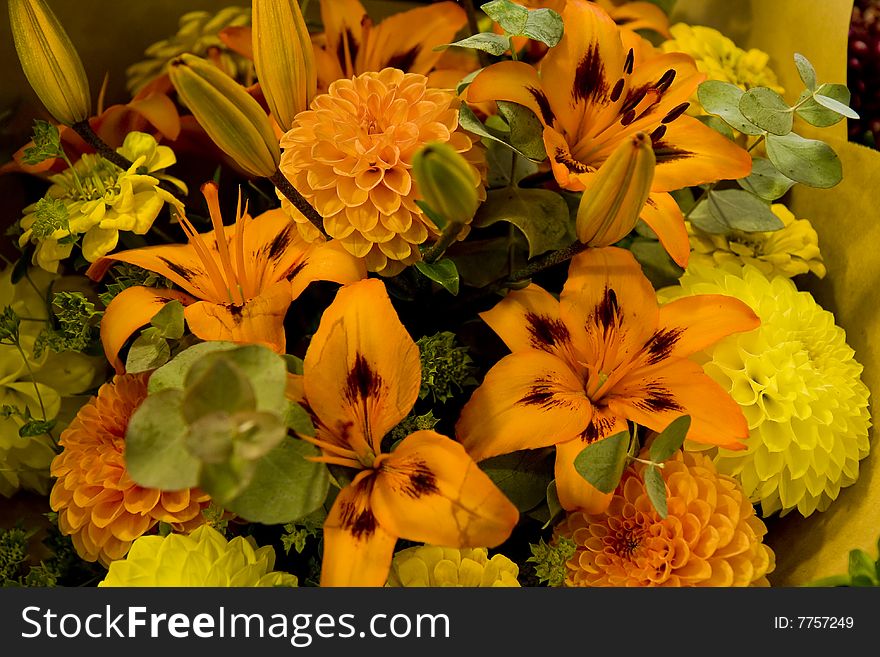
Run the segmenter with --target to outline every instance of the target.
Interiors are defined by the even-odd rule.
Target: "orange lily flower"
[[[456,427],[457,437],[475,460],[520,450],[556,446],[555,476],[559,498],[563,508],[601,512],[610,499],[589,485],[574,469],[574,459],[586,445],[627,429],[627,420],[660,432],[675,418],[685,414],[692,416],[688,439],[737,450],[748,435],[748,425],[738,404],[689,357],[730,334],[757,328],[760,320],[747,305],[731,297],[716,295],[693,296],[658,307],[655,292],[630,251],[612,247],[588,250],[574,258],[559,300],[535,284],[509,294],[495,308],[480,315],[512,351],[492,368],[464,408]]]
[[[343,287],[325,313],[305,355],[303,379],[304,403],[316,420],[316,438],[306,438],[324,452],[313,460],[349,467],[358,472],[338,494],[324,524],[324,547],[321,581],[322,586],[383,586],[386,581],[397,538],[452,547],[494,547],[507,539],[518,520],[518,511],[456,441],[432,431],[420,430],[407,436],[389,452],[383,451],[383,437],[409,413],[418,396],[422,376],[418,348],[399,321],[381,280],[369,279]]]
[[[463,9],[451,0],[392,14],[375,26],[359,0],[321,0],[321,15],[325,32],[314,39],[319,90],[326,91],[332,81],[390,67],[431,77],[431,73],[443,56],[443,52],[432,50],[437,46],[454,41],[456,34],[467,24],[467,16]],[[464,76],[468,71],[462,71],[455,81]]]
[[[620,29],[603,9],[585,0],[568,0],[562,13],[566,31],[560,43],[543,58],[537,70],[526,63],[513,61],[496,63],[478,74],[466,91],[468,103],[504,99],[530,108],[544,124],[543,139],[556,182],[565,189],[580,191],[590,188],[595,172],[620,142],[641,131],[651,136],[657,164],[651,194],[641,217],[654,231],[674,260],[685,267],[690,249],[682,214],[668,192],[688,186],[749,175],[752,159],[747,152],[717,132],[684,113],[690,97],[706,76],[698,71],[692,57],[681,53],[657,54],[649,44],[631,30]]]
[[[212,182],[202,187],[213,226],[212,232],[198,234],[183,212],[179,214],[181,225],[188,237],[188,244],[151,246],[116,253],[97,260],[85,273],[94,280],[100,280],[115,262],[125,262],[162,275],[180,287],[182,291],[135,286],[124,290],[111,301],[102,319],[100,331],[105,354],[119,373],[125,369],[117,354],[136,329],[148,323],[163,306],[174,299],[185,305],[184,316],[191,332],[200,339],[265,344],[281,354],[285,349],[284,317],[289,306],[312,281],[323,280],[345,284],[366,277],[366,271],[362,262],[351,256],[336,242],[310,244],[305,242],[281,209],[270,210],[253,219],[238,206],[235,225],[224,227],[220,211],[217,186]]]

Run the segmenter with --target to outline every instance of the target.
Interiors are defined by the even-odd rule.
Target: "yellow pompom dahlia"
[[[635,463],[626,470],[607,510],[602,514],[570,513],[554,530],[554,538],[564,537],[574,541],[577,550],[567,563],[566,587],[604,586],[686,586],[691,587],[768,586],[767,574],[775,568],[775,555],[762,541],[767,529],[735,479],[718,473],[709,458],[701,454],[680,451],[664,463],[662,474],[666,483],[668,516],[663,520],[653,507],[643,481],[645,463]]]
[[[681,52],[693,57],[699,70],[707,74],[708,79],[729,82],[745,90],[760,86],[768,87],[781,94],[785,91],[779,84],[776,74],[769,66],[769,54],[757,49],[744,50],[740,48],[729,38],[717,30],[708,27],[677,23],[670,28],[672,38],[662,43],[660,47],[664,53]]]
[[[77,553],[86,561],[99,561],[105,565],[125,555],[133,541],[153,528],[161,521],[185,531],[206,522],[201,511],[211,503],[208,495],[197,489],[166,491],[138,486],[130,477],[125,467],[124,452],[125,432],[131,415],[147,396],[148,374],[116,375],[113,380],[101,386],[97,395],[81,408],[76,417],[62,434],[59,442],[63,451],[52,461],[51,474],[57,478],[50,496],[51,509],[58,512],[58,523],[62,534],[70,535]]]
[[[480,142],[458,126],[458,99],[451,90],[429,88],[426,76],[388,68],[331,83],[327,94],[317,95],[308,111],[300,113],[280,142],[284,150],[279,168],[324,218],[324,228],[331,238],[338,239],[349,253],[365,260],[368,270],[391,276],[420,259],[419,245],[440,233],[437,228],[416,204],[420,194],[411,174],[413,155],[428,142],[446,142],[471,163],[473,183],[485,200],[484,180],[487,166]],[[316,228],[279,193],[284,208],[296,222],[304,238],[313,242],[319,235]],[[463,230],[458,239],[463,239],[468,230]]]
[[[274,571],[275,553],[271,546],[258,547],[252,537],[236,537],[229,541],[219,532],[209,525],[203,525],[188,535],[174,534],[163,536],[142,536],[134,542],[127,556],[110,564],[106,577],[99,583],[98,587],[255,587],[298,586],[297,578],[292,574]]]
[[[807,219],[798,219],[781,203],[771,205],[771,210],[784,224],[783,229],[767,232],[749,232],[733,231],[727,234],[713,234],[705,232],[686,221],[692,251],[689,262],[707,266],[730,264],[738,265],[751,264],[768,277],[779,275],[790,277],[811,272],[821,279],[825,276],[826,270],[819,248],[817,232]]]
[[[822,309],[808,292],[799,291],[790,279],[780,276],[769,279],[752,265],[715,267],[691,264],[677,285],[660,291],[663,300],[699,294],[720,294],[736,297],[749,305],[762,320],[759,329],[725,338],[703,353],[704,370],[739,403],[751,429],[745,451],[715,450],[712,454],[719,471],[738,478],[751,502],[760,502],[764,517],[780,510],[783,515],[796,508],[804,516],[827,509],[842,488],[851,485],[858,477],[859,461],[869,453],[869,390],[861,379],[862,369],[832,313]]]
[[[500,554],[496,554],[489,559],[487,548],[455,548],[431,546],[426,545],[408,548],[395,553],[387,585],[395,587],[519,587],[518,577],[519,569],[515,562]]]

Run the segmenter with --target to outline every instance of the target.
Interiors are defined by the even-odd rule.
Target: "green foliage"
[[[828,127],[839,123],[847,115],[829,108],[820,103],[820,97],[827,105],[827,100],[835,100],[847,108],[851,98],[850,92],[846,86],[841,84],[824,84],[821,93],[813,96],[806,90],[799,96],[797,115],[805,121],[817,127]]]
[[[610,493],[614,491],[619,483],[627,463],[627,459],[630,442],[630,434],[626,430],[589,444],[579,453],[574,462],[574,467],[583,478],[602,493]]]
[[[691,418],[687,415],[682,415],[671,422],[653,441],[649,450],[649,455],[651,460],[658,463],[662,462],[672,457],[683,445],[691,424]]]
[[[231,343],[213,342],[192,346],[152,373],[148,396],[132,416],[126,435],[126,464],[133,479],[142,485],[167,490],[199,486],[226,508],[249,521],[275,524],[300,519],[322,504],[329,488],[329,477],[325,466],[305,459],[319,454],[314,446],[288,436],[289,426],[314,433],[310,419],[303,409],[294,410],[285,395],[287,379],[287,361],[265,347],[255,345],[239,346]]]
[[[479,466],[514,505],[522,512],[529,511],[545,501],[548,487],[553,477],[553,450],[524,450],[487,459],[480,462]]]
[[[747,177],[736,181],[739,185],[759,198],[769,202],[779,199],[796,183],[783,174],[766,158],[754,157],[751,174]]]
[[[33,132],[33,146],[28,147],[24,151],[23,163],[29,165],[37,165],[48,159],[63,157],[64,153],[60,140],[60,134],[57,127],[46,121],[38,119],[34,121]]]
[[[434,416],[432,409],[421,415],[417,415],[412,411],[395,427],[389,433],[388,440],[392,446],[405,438],[412,433],[422,430],[433,430],[440,420]]]
[[[421,367],[421,383],[419,398],[424,399],[430,397],[436,402],[444,403],[453,398],[466,387],[476,385],[475,368],[466,347],[458,346],[455,334],[444,330],[431,336],[421,337],[416,343],[419,348]]]
[[[846,574],[836,575],[811,582],[807,586],[820,587],[875,587],[880,586],[880,559],[875,560],[863,550],[853,548],[848,555],[848,569]],[[880,541],[878,541],[878,553],[880,553]]]
[[[5,306],[0,314],[0,344],[13,345],[18,344],[19,340],[20,318],[11,306]]]
[[[520,36],[539,41],[550,47],[557,45],[562,38],[564,27],[561,16],[555,11],[548,9],[540,9],[530,10],[510,0],[492,0],[480,6],[483,12],[499,25],[505,33],[485,32],[474,34],[453,43],[437,46],[434,50],[442,50],[453,46],[457,47],[481,50],[495,56],[500,56],[512,48],[511,36]]]
[[[69,215],[67,207],[63,201],[45,197],[35,203],[34,214],[34,220],[30,227],[34,236],[41,239],[51,237],[56,230],[69,231]]]
[[[666,485],[662,475],[658,467],[652,464],[646,467],[644,474],[644,480],[646,491],[653,506],[662,519],[668,516],[666,489]]]
[[[435,50],[441,50],[453,46],[464,48],[480,50],[496,56],[502,55],[510,49],[511,45],[510,37],[507,35],[501,35],[489,32],[484,32],[469,36],[453,43],[438,46]]]
[[[563,585],[566,577],[566,562],[576,553],[576,544],[570,539],[563,537],[557,537],[552,543],[548,544],[542,539],[536,544],[530,544],[531,557],[526,560],[527,563],[534,563],[534,571],[540,583],[545,583],[551,587],[559,587]]]
[[[173,283],[167,279],[155,273],[127,263],[117,263],[108,273],[113,282],[106,284],[106,291],[98,295],[105,308],[112,300],[117,295],[125,289],[136,286],[164,288],[171,288]]]
[[[103,313],[95,309],[95,305],[79,292],[58,292],[53,294],[53,300],[50,308],[54,317],[54,327],[46,329],[39,334],[34,346],[34,356],[39,358],[46,348],[56,353],[67,351],[83,352],[92,348],[96,341],[94,326]]]
[[[530,127],[535,125],[534,121],[528,118],[525,112],[533,113],[522,105],[522,110],[518,109],[507,111],[511,117],[515,116],[513,125],[505,123],[499,124],[500,118],[494,122],[494,127],[490,127],[483,123],[466,104],[462,104],[459,110],[459,124],[462,128],[487,140],[498,143],[513,151],[523,158],[535,161],[543,161],[546,157],[546,153],[543,148],[543,142],[539,148],[536,139],[543,138]],[[508,108],[517,104],[508,102]],[[512,139],[518,140],[515,144]]]
[[[739,110],[745,118],[764,131],[777,135],[786,135],[791,132],[793,125],[793,112],[782,96],[773,90],[765,87],[756,87],[744,93],[739,99]]]
[[[295,549],[298,554],[302,554],[306,546],[308,539],[313,538],[319,539],[322,534],[322,529],[326,514],[323,509],[320,509],[308,515],[299,521],[285,524],[283,528],[284,532],[280,538],[286,554],[290,553],[291,548]]]
[[[528,241],[529,259],[562,246],[570,232],[570,214],[568,205],[563,197],[556,193],[545,189],[524,189],[517,186],[488,191],[487,198],[478,211],[473,223],[475,227],[488,227],[500,221],[511,223],[521,231]]]
[[[457,295],[459,291],[460,277],[455,262],[448,258],[443,258],[435,262],[419,261],[415,263],[416,269],[426,277],[432,281],[437,283],[453,295]]]
[[[15,529],[0,530],[0,581],[5,587],[10,580],[17,581],[28,553],[27,545],[28,541],[27,535],[23,529],[13,528]]]
[[[773,231],[782,228],[784,224],[771,210],[769,202],[743,189],[713,190],[707,194],[706,199],[695,208],[689,216],[692,223],[699,228],[709,233],[726,234],[733,230],[738,230],[746,232]]]
[[[142,331],[132,344],[129,350],[126,362],[126,370],[131,373],[141,372],[155,369],[166,363],[171,357],[171,347],[167,340],[179,340],[184,334],[184,307],[179,301],[173,300],[163,306],[151,319],[150,326]]]
[[[506,125],[502,129],[507,135],[507,139],[517,152],[534,161],[539,162],[545,160],[547,155],[543,139],[543,125],[534,112],[522,105],[505,101],[497,101],[498,110]]]
[[[780,172],[791,179],[812,187],[829,188],[839,183],[842,178],[842,165],[838,156],[830,146],[822,141],[804,138],[794,133],[783,136],[770,135],[767,139],[767,153],[770,160]]]

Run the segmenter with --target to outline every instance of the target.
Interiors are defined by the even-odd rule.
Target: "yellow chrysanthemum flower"
[[[308,111],[300,113],[280,142],[284,150],[279,168],[324,218],[324,227],[329,236],[340,241],[349,253],[365,260],[368,269],[390,277],[420,259],[419,245],[440,232],[416,204],[420,194],[411,174],[413,155],[428,142],[446,142],[471,163],[473,184],[481,200],[485,198],[484,179],[487,166],[480,141],[458,127],[458,99],[451,90],[428,88],[428,78],[389,67],[379,72],[368,72],[351,79],[340,79],[331,84],[327,93],[317,96]],[[318,230],[279,193],[283,206],[309,241],[319,238]],[[458,235],[463,240],[468,227]]]
[[[612,586],[678,586],[695,587],[768,586],[767,574],[775,568],[775,553],[762,541],[767,530],[739,485],[733,478],[718,473],[709,458],[700,454],[679,451],[664,463],[662,472],[667,488],[667,518],[661,518],[651,503],[643,480],[646,464],[636,462],[626,470],[607,510],[601,514],[571,513],[554,529],[554,538],[564,537],[574,541],[577,550],[567,563],[566,587]]]
[[[251,21],[251,7],[232,6],[226,7],[215,13],[204,11],[191,11],[181,16],[177,33],[148,47],[145,52],[147,59],[129,66],[127,70],[127,87],[132,94],[136,94],[144,87],[164,74],[168,62],[185,52],[210,59],[222,70],[235,79],[247,84],[253,82],[254,70],[252,61],[228,48],[219,36],[221,29],[248,26]]]
[[[29,272],[28,277],[15,284],[11,282],[11,267],[0,275],[0,309],[11,307],[17,316],[24,319],[19,323],[19,342],[21,349],[10,343],[0,344],[0,407],[13,412],[0,417],[0,495],[10,497],[20,488],[46,494],[49,487],[49,467],[55,454],[49,435],[21,437],[18,430],[25,424],[20,413],[27,412],[35,419],[56,420],[62,407],[62,397],[82,392],[90,386],[95,374],[95,360],[76,352],[55,353],[45,349],[38,359],[33,355],[38,336],[46,326],[48,316],[45,299],[50,285],[56,277],[37,268]]]
[[[31,241],[38,244],[32,261],[47,271],[56,272],[60,261],[69,256],[79,235],[83,235],[82,248],[84,257],[92,262],[116,248],[119,230],[131,231],[137,234],[147,234],[165,202],[176,202],[170,193],[158,186],[163,179],[171,182],[185,191],[185,183],[164,174],[163,170],[177,162],[171,147],[159,145],[151,135],[139,132],[130,132],[117,152],[133,163],[126,172],[97,154],[85,154],[70,168],[51,177],[53,184],[42,201],[25,207],[21,225],[23,232],[19,240],[20,247]]]
[[[859,461],[869,453],[869,390],[861,380],[862,366],[855,359],[842,328],[836,326],[833,314],[821,308],[808,292],[799,291],[791,280],[780,275],[769,279],[754,266],[707,266],[696,263],[688,267],[678,285],[659,292],[664,300],[699,294],[717,294],[733,296],[748,304],[762,320],[759,329],[727,337],[705,352],[704,370],[732,396],[742,408],[751,432],[744,451],[716,450],[711,453],[720,472],[737,477],[752,503],[760,502],[764,517],[780,510],[783,515],[795,509],[805,516],[827,509],[842,488],[851,485],[858,477]]]
[[[430,546],[425,545],[404,549],[394,554],[388,581],[388,586],[399,587],[519,587],[518,577],[519,569],[515,563],[501,554],[496,554],[489,559],[487,548],[454,548]]]
[[[689,262],[709,266],[723,265],[728,263],[736,265],[751,264],[768,277],[779,275],[790,277],[810,272],[822,279],[827,272],[818,246],[818,236],[810,221],[797,218],[782,204],[776,203],[770,207],[785,226],[778,231],[745,233],[737,230],[724,235],[707,233],[687,221],[687,227],[692,251]]]
[[[220,532],[208,525],[203,525],[188,535],[178,534],[143,536],[135,540],[126,558],[110,563],[106,577],[99,583],[98,587],[252,587],[297,586],[298,582],[294,575],[274,570],[275,552],[271,546],[258,547],[252,537],[237,537],[228,541]]]
[[[670,28],[672,38],[662,43],[660,47],[665,52],[683,52],[693,57],[699,70],[707,74],[708,79],[730,82],[745,90],[760,86],[768,87],[781,94],[785,91],[779,84],[776,74],[769,66],[769,54],[757,49],[744,50],[740,48],[729,38],[717,30],[707,27],[677,23]]]

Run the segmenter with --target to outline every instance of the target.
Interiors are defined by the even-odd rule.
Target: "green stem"
[[[441,234],[440,238],[423,254],[423,260],[427,263],[431,264],[439,260],[448,247],[453,243],[460,233],[463,228],[464,224],[456,222],[453,222],[448,224]]]
[[[73,124],[71,127],[87,144],[93,148],[104,158],[125,171],[131,168],[133,163],[113,149],[96,134],[87,120]],[[158,186],[172,195],[179,200],[184,201],[185,197],[181,190],[166,181],[159,181]]]
[[[274,174],[268,178],[273,184],[320,232],[326,238],[330,239],[323,227],[323,218],[317,211],[287,179],[279,169]]]
[[[706,187],[701,194],[695,201],[694,203],[684,216],[685,220],[689,218],[691,214],[701,202],[705,200],[711,192],[717,186],[717,182],[713,182]]]
[[[580,242],[574,242],[574,243],[562,249],[552,252],[533,263],[529,264],[510,275],[505,282],[510,283],[514,283],[529,279],[539,272],[569,260],[578,254],[589,248],[588,245]]]
[[[659,468],[664,468],[664,464],[656,462],[635,457],[629,457],[632,461],[640,463],[647,465],[652,465]]]
[[[42,420],[47,423],[48,419],[41,393],[33,371],[18,338],[17,337],[14,343],[28,372],[30,379],[35,391],[42,415]],[[50,430],[45,432],[57,447],[58,442]]]
[[[476,9],[473,0],[460,0],[461,3],[467,15],[468,27],[471,35],[477,35],[480,31],[476,13]],[[490,61],[487,53],[481,50],[477,50],[477,54],[481,67],[487,67],[490,63]]]

